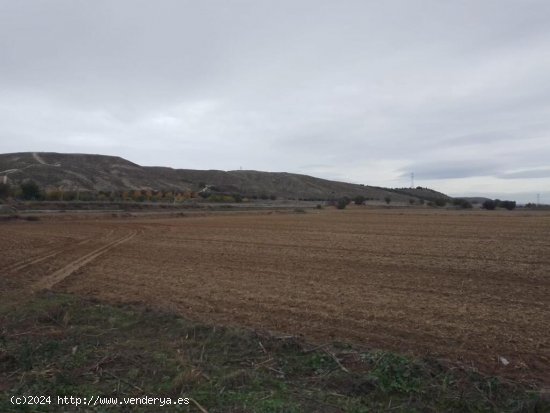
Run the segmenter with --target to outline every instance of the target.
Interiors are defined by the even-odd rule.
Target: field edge
[[[550,410],[550,402],[534,384],[506,381],[456,367],[446,366],[435,360],[410,358],[396,353],[377,351],[364,352],[344,343],[329,343],[315,347],[293,336],[276,336],[254,331],[192,322],[172,313],[157,311],[143,305],[116,305],[68,294],[43,292],[14,308],[0,308],[0,411],[75,411],[75,406],[13,406],[8,399],[13,395],[70,395],[88,397],[95,395],[119,397],[161,396],[166,397],[191,397],[196,404],[187,405],[183,411],[197,411],[198,406],[209,412],[286,412],[317,411],[330,412],[403,411],[457,411],[541,412]],[[133,406],[132,411],[159,411],[159,406]],[[121,411],[120,407],[102,407],[94,411]],[[165,405],[160,411],[182,411]]]

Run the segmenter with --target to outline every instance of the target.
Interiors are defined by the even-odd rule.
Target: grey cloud
[[[496,177],[521,190],[526,179],[535,178],[541,183],[548,178],[515,172],[545,167],[550,156],[550,53],[550,3],[544,0],[523,2],[504,0],[451,2],[396,0],[385,2],[310,0],[216,0],[204,2],[185,0],[96,0],[39,0],[20,1],[0,0],[0,152],[32,150],[106,153],[126,157],[138,163],[194,168],[287,170],[377,185],[393,185],[412,169],[420,179],[435,179],[441,190],[454,189],[449,180],[463,179],[465,188],[474,177]]]
[[[499,174],[498,177],[502,179],[522,179],[529,178],[527,179],[546,178],[550,178],[550,169],[531,169],[533,170],[528,170]]]
[[[442,145],[452,145],[456,146],[471,145],[476,145],[490,143],[496,143],[507,142],[512,140],[516,140],[519,138],[513,135],[508,132],[496,131],[488,131],[486,132],[474,133],[461,136],[454,137],[447,139],[442,139],[440,143]]]
[[[402,171],[401,177],[408,177],[413,171],[417,179],[434,180],[454,179],[463,178],[485,176],[493,176],[499,169],[499,164],[493,161],[466,161],[461,161],[437,162],[418,164],[412,164]]]

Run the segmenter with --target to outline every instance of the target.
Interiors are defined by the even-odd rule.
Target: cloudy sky
[[[97,153],[121,156],[139,164],[204,169],[250,169],[297,172],[332,179],[390,187],[410,186],[410,172],[415,172],[415,185],[428,186],[453,195],[486,194],[532,202],[540,192],[543,201],[550,202],[550,4],[549,0],[465,0],[461,1],[419,0],[386,1],[350,0],[159,0],[151,1],[121,0],[95,1],[0,0],[0,152],[41,151]]]

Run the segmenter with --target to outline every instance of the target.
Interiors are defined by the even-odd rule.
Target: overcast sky
[[[390,187],[410,186],[410,172],[415,172],[415,185],[427,186],[453,195],[490,194],[533,202],[538,192],[550,203],[550,0],[397,1],[293,0],[100,1],[0,0],[0,152],[41,151],[96,153],[121,156],[140,164],[202,169],[249,169],[296,172],[332,179]]]

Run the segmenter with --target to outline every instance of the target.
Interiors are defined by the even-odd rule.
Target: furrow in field
[[[62,268],[35,283],[32,287],[32,290],[36,291],[53,287],[56,284],[69,276],[76,271],[100,256],[108,252],[117,246],[135,237],[139,233],[136,231],[132,231],[131,233],[115,240],[106,245],[99,248],[71,262]]]

